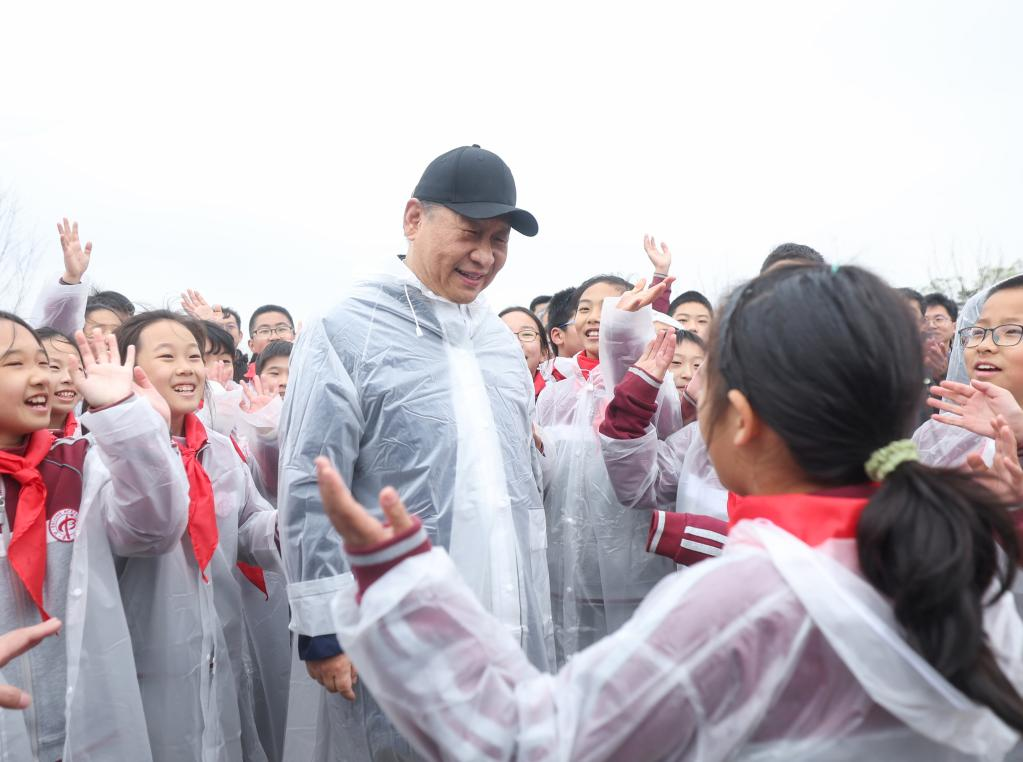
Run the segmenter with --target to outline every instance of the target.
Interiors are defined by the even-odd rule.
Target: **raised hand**
[[[646,280],[641,278],[632,289],[621,296],[617,304],[617,308],[624,311],[635,312],[646,306],[650,305],[675,281],[674,277],[668,277],[663,281],[649,288],[646,288]]]
[[[171,423],[171,412],[167,401],[153,386],[142,367],[135,367],[133,373],[133,390],[136,395],[146,400],[164,419],[170,428]]]
[[[79,284],[90,263],[92,248],[92,242],[87,242],[83,250],[79,237],[77,221],[70,225],[67,218],[63,218],[62,223],[58,222],[57,227],[63,251],[65,270],[62,279],[67,285]]]
[[[662,242],[659,250],[654,236],[648,235],[644,235],[644,248],[648,257],[653,265],[655,273],[667,275],[670,269],[672,259],[672,255],[666,243]]]
[[[196,319],[201,320],[206,320],[218,323],[223,323],[225,319],[222,306],[217,304],[211,305],[205,299],[197,290],[189,289],[181,294],[182,302],[182,308],[190,315]]]
[[[947,349],[940,341],[935,340],[931,340],[926,342],[924,349],[924,366],[931,378],[935,378],[943,377],[947,374],[949,357]]]
[[[396,490],[387,486],[380,492],[379,499],[380,505],[389,523],[385,526],[354,499],[340,475],[331,465],[328,459],[323,456],[316,458],[317,479],[324,508],[334,527],[343,539],[346,546],[353,549],[371,546],[384,542],[410,528],[412,522]]]
[[[994,420],[993,425],[996,450],[991,468],[987,466],[979,453],[972,453],[967,456],[967,464],[977,476],[983,479],[987,485],[1008,505],[1023,505],[1023,468],[1019,462],[1017,440],[1005,419],[999,415]]]
[[[56,634],[62,625],[61,620],[52,618],[39,624],[12,630],[0,636],[0,667],[6,666],[11,660],[24,653],[35,646],[46,637]],[[27,708],[31,702],[31,695],[12,685],[0,685],[0,707],[7,709],[21,710]]]
[[[244,397],[239,403],[242,409],[250,413],[254,413],[264,408],[280,395],[270,393],[265,390],[259,377],[255,376],[252,380],[251,384],[241,384]]]
[[[133,392],[133,371],[135,356],[135,346],[130,346],[127,351],[123,365],[116,339],[112,334],[104,335],[99,328],[96,328],[90,341],[81,330],[76,332],[75,338],[83,359],[83,367],[73,366],[73,379],[78,390],[91,407],[98,408],[114,404],[131,396]]]
[[[663,382],[674,356],[676,345],[675,331],[661,330],[655,338],[648,344],[642,357],[634,365],[659,382]]]
[[[927,402],[928,406],[944,413],[936,413],[931,416],[933,420],[965,429],[982,436],[994,437],[993,422],[1000,414],[1018,439],[1023,439],[1023,412],[1013,396],[1008,390],[987,382],[975,380],[968,385],[945,380],[938,386],[931,387],[931,397]]]

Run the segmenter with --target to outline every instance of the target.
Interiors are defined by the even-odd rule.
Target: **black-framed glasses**
[[[535,329],[524,329],[514,333],[521,343],[530,343],[537,340],[540,334]]]
[[[253,332],[254,335],[262,338],[266,338],[272,335],[288,340],[294,337],[294,329],[291,325],[282,324],[272,327],[260,327]]]
[[[978,326],[973,326],[961,329],[958,333],[962,345],[967,348],[974,348],[983,343],[990,332],[994,345],[1006,347],[1018,345],[1023,339],[1023,325],[1017,324],[1004,324],[991,328],[985,328]]]

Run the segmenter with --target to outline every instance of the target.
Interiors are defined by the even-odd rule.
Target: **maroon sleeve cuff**
[[[727,539],[727,522],[704,515],[661,511],[654,511],[648,536],[647,551],[670,558],[680,565],[689,566],[706,559],[720,555],[724,544]]]
[[[654,311],[659,312],[663,314],[667,314],[670,308],[671,299],[670,292],[671,288],[669,285],[653,303],[652,307]],[[660,274],[655,274],[651,282],[651,287],[660,283],[667,278]]]
[[[408,557],[428,552],[431,548],[431,544],[419,518],[413,516],[410,528],[381,543],[375,545],[353,549],[344,547],[358,587],[357,599],[360,603],[367,588]]]
[[[600,433],[613,439],[636,439],[643,436],[656,411],[656,401],[659,388],[649,376],[642,371],[632,368],[615,388],[613,397],[606,410],[604,419],[599,428]]]

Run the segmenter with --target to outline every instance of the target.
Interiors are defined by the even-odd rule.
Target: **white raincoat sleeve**
[[[787,655],[808,629],[807,616],[766,564],[767,574],[749,574],[741,562],[709,563],[663,580],[624,627],[578,654],[556,675],[537,672],[514,642],[473,598],[443,550],[408,558],[369,587],[359,606],[351,594],[340,593],[333,604],[339,636],[368,686],[394,723],[428,760],[469,760],[722,759],[745,742],[789,674]],[[737,575],[749,586],[748,596],[705,595]]]
[[[655,510],[675,507],[685,456],[694,426],[692,425],[664,440],[658,440],[653,426],[648,426],[642,437],[635,439],[615,439],[601,434],[600,439],[603,458],[618,500],[628,508]]]
[[[240,561],[258,566],[266,570],[283,574],[284,570],[278,547],[278,512],[259,493],[247,468],[244,473],[245,495],[239,511],[238,557]]]
[[[281,544],[288,581],[288,595],[292,610],[291,629],[299,634],[313,636],[334,634],[334,625],[330,613],[330,602],[339,589],[353,587],[352,577],[340,543],[323,509],[315,473],[314,458],[327,456],[349,485],[352,481],[365,423],[356,387],[327,336],[323,320],[317,320],[302,332],[290,358],[289,386],[281,419],[280,435],[281,447],[278,507],[281,512]]]
[[[59,278],[46,281],[30,313],[29,324],[36,328],[49,327],[73,336],[74,332],[83,328],[85,321],[85,314],[90,285],[84,281],[74,285],[61,284]]]
[[[103,487],[100,495],[107,534],[113,552],[121,556],[159,555],[177,548],[187,524],[189,500],[187,479],[179,456],[171,444],[165,420],[143,398],[133,397],[127,401],[101,411],[85,413],[81,421],[95,443],[95,450],[112,477]]]
[[[240,411],[237,428],[240,438],[245,442],[246,454],[254,479],[264,497],[271,502],[276,502],[278,494],[278,478],[280,447],[279,428],[283,402],[280,397],[275,397],[266,407],[254,412]]]

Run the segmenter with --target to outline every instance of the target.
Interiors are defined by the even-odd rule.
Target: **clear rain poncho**
[[[637,358],[654,334],[650,308],[634,313],[617,310],[618,298],[607,298],[601,311],[600,362],[586,380],[576,364],[566,379],[544,389],[537,402],[537,422],[544,440],[544,501],[548,516],[548,559],[558,664],[564,664],[572,655],[620,627],[631,616],[645,595],[675,567],[670,560],[646,552],[650,512],[630,509],[620,503],[601,454],[597,430],[613,391],[606,374],[619,378]],[[664,437],[681,427],[681,407],[673,384],[662,385],[655,419]]]
[[[595,762],[599,760],[755,760],[759,762],[897,760],[909,762],[1004,758],[1019,736],[988,709],[971,702],[907,645],[887,599],[855,572],[855,540],[833,540],[814,549],[765,519],[738,523],[722,556],[662,580],[623,628],[580,653],[555,675],[541,674],[527,662],[515,643],[473,599],[441,549],[408,558],[372,584],[358,604],[352,590],[338,592],[334,605],[337,627],[358,669],[394,722],[427,760],[509,760]],[[1018,690],[1023,687],[1023,627],[1011,596],[1004,595],[985,611],[985,631],[1001,667]]]
[[[349,566],[321,505],[313,461],[320,454],[329,457],[363,505],[377,507],[379,490],[390,484],[400,491],[410,511],[418,515],[435,545],[445,547],[475,596],[540,670],[549,668],[553,657],[544,512],[533,470],[533,387],[517,339],[482,300],[459,306],[433,294],[396,257],[390,272],[356,282],[347,296],[322,318],[307,323],[294,349],[281,428],[280,510],[282,547],[288,576],[293,631],[310,637],[336,633],[329,605],[337,591],[353,587]],[[293,681],[287,748],[313,749],[316,759],[396,758],[409,748],[360,684],[355,704],[321,690],[298,689]],[[293,741],[291,735],[310,734],[315,721],[317,741]],[[319,707],[308,707],[309,697],[319,697]],[[300,673],[294,680],[312,682]]]

